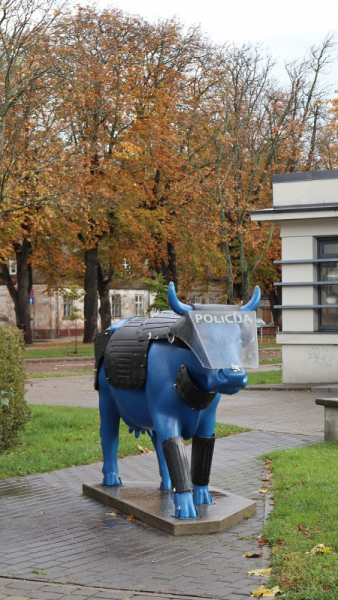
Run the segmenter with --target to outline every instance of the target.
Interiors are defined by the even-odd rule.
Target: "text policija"
[[[234,323],[238,324],[243,323],[248,323],[253,324],[253,318],[249,314],[245,313],[237,312],[221,314],[207,314],[209,313],[203,314],[199,313],[190,315],[195,319],[197,324],[203,321],[207,323],[219,323],[217,324],[226,323]]]

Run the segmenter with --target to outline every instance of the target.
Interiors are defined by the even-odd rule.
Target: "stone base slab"
[[[181,520],[173,516],[174,510],[173,493],[168,491],[160,491],[155,483],[133,483],[125,483],[122,487],[104,487],[98,484],[91,485],[83,484],[83,494],[106,505],[114,508],[145,523],[174,536],[197,534],[211,534],[223,532],[244,519],[250,517],[256,513],[256,502],[248,499],[210,486],[210,492],[214,505],[197,506],[197,512],[201,518]]]

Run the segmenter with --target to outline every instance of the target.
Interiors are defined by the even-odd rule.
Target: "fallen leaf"
[[[260,546],[264,546],[269,545],[269,541],[266,539],[257,538],[258,543]]]
[[[264,487],[265,488],[260,488],[259,491],[261,493],[267,493],[269,491],[268,488]]]
[[[152,451],[145,447],[139,446],[141,445],[137,445],[137,447],[141,453],[151,453]]]
[[[306,552],[306,554],[313,554],[327,553],[331,553],[331,547],[327,547],[323,544],[319,544],[312,548],[310,552]]]
[[[302,531],[302,529],[303,529],[301,525],[299,524],[297,527],[298,531]]]
[[[117,513],[114,509],[113,511],[105,513],[106,515],[111,516],[116,516]]]
[[[262,585],[255,589],[256,590],[251,590],[251,595],[254,597],[260,598],[267,597],[274,597],[277,595],[276,594],[280,593],[280,588],[277,586],[271,589],[266,588]]]
[[[251,552],[245,552],[242,556],[246,558],[257,558],[261,556],[262,556],[263,553]]]
[[[271,574],[271,568],[267,568],[269,569],[255,569],[248,572],[249,575],[256,575],[263,576]]]
[[[130,521],[134,521],[135,519],[133,515],[129,515],[131,516],[127,516],[127,520]]]

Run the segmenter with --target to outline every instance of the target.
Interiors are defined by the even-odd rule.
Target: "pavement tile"
[[[246,550],[257,549],[257,542],[251,539],[259,534],[269,507],[258,491],[266,472],[256,457],[275,449],[307,445],[321,439],[323,427],[322,412],[313,409],[314,400],[308,392],[242,392],[234,397],[221,397],[218,420],[255,427],[253,431],[221,439],[216,442],[211,484],[250,498],[257,498],[258,508],[257,515],[216,536],[194,536],[183,538],[173,538],[139,522],[128,522],[125,516],[119,514],[113,518],[107,516],[107,508],[81,495],[83,482],[93,483],[101,480],[102,462],[23,478],[0,481],[0,496],[3,509],[0,515],[1,546],[0,555],[0,593],[8,599],[20,595],[32,599],[36,588],[35,600],[66,600],[66,596],[79,600],[92,597],[113,600],[155,598],[150,593],[173,594],[176,598],[190,594],[230,600],[242,600],[255,587],[245,572],[252,567],[266,566],[267,556],[249,563],[242,556]],[[118,462],[122,481],[159,481],[155,453],[122,459]],[[53,402],[65,399],[71,404],[71,391],[76,391],[74,403],[80,405],[79,391],[73,381],[67,395],[58,389]],[[46,583],[35,581],[40,576],[31,574],[37,568],[47,570]],[[98,399],[88,391],[88,396],[82,395],[82,403]],[[31,581],[10,581],[9,576],[25,577]]]

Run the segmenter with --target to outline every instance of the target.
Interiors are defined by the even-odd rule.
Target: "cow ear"
[[[173,282],[170,282],[168,286],[168,302],[171,309],[175,312],[180,315],[184,315],[187,311],[193,310],[193,307],[191,305],[187,305],[179,301],[176,294],[175,287]]]
[[[257,285],[252,296],[252,297],[248,303],[240,308],[241,311],[253,311],[257,310],[258,307],[260,302],[261,297],[261,293],[260,289]]]

